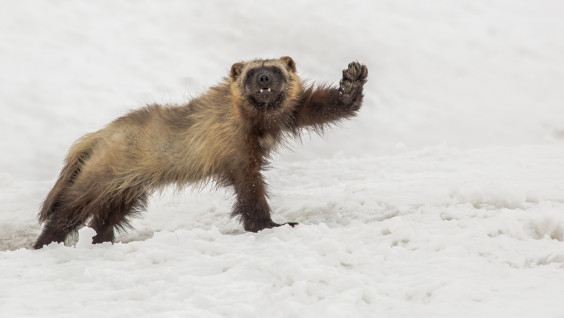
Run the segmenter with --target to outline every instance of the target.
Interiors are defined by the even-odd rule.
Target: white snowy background
[[[564,317],[564,3],[559,0],[497,0],[259,1],[67,1],[13,0],[0,3],[0,317]],[[354,59],[370,67],[364,106],[358,117],[320,137],[310,134],[280,152],[267,173],[275,222],[299,221],[297,228],[284,227],[247,234],[237,222],[228,217],[233,198],[230,190],[168,190],[151,198],[148,212],[134,222],[135,228],[119,235],[117,244],[90,245],[91,229],[83,229],[76,247],[53,244],[38,251],[29,249],[41,229],[36,218],[39,206],[53,184],[69,146],[81,135],[98,129],[129,110],[151,103],[182,103],[219,81],[236,61],[292,55],[302,77],[321,82],[338,83],[343,68]]]

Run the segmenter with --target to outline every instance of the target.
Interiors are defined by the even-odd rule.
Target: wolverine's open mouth
[[[261,89],[259,93],[248,96],[253,105],[258,109],[262,109],[266,106],[273,107],[278,107],[283,103],[284,99],[284,94],[277,94],[271,89]]]

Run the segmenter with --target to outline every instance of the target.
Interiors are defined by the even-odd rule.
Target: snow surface
[[[360,1],[286,1],[277,3],[246,1],[61,1],[20,0],[2,3],[0,14],[0,273],[0,317],[524,317],[564,317],[564,18],[564,3],[558,0]],[[148,103],[181,103],[217,82],[237,60],[288,55],[295,59],[301,76],[315,81],[336,83],[349,60],[360,60],[370,68],[365,104],[358,117],[321,137],[310,135],[278,154],[268,175],[275,221],[298,221],[301,225],[247,233],[228,216],[233,197],[231,191],[188,190],[177,193],[170,189],[153,197],[147,213],[134,221],[135,229],[120,235],[116,244],[90,245],[91,229],[82,228],[75,248],[54,244],[38,251],[29,249],[41,229],[36,220],[39,205],[53,184],[69,146],[79,136],[98,129],[125,112]]]

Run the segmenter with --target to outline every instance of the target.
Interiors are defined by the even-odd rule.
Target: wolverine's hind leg
[[[56,209],[46,221],[41,233],[33,247],[34,249],[38,249],[53,242],[62,243],[68,235],[68,234],[74,231],[85,222],[85,218],[78,213],[69,213],[69,210],[65,210],[65,206],[62,204],[57,205]]]
[[[108,206],[107,201],[108,196],[104,195],[105,183],[83,172],[76,179],[73,183],[68,185],[61,191],[56,200],[56,203],[51,206],[41,234],[33,247],[37,249],[54,242],[63,242],[69,233],[74,231],[86,223],[89,218],[95,218],[100,215],[100,210],[104,209]]]
[[[92,243],[94,244],[106,242],[113,242],[115,237],[114,230],[114,225],[110,224],[105,220],[101,219],[98,217],[93,217],[88,225],[96,231],[96,235],[92,239]]]
[[[47,245],[53,242],[57,242],[60,243],[64,241],[66,237],[72,230],[67,230],[63,228],[55,226],[48,221],[47,221],[41,233],[33,247],[35,249],[39,249],[46,245]]]
[[[115,228],[122,229],[129,227],[129,222],[128,218],[144,209],[147,203],[147,194],[143,191],[139,189],[130,188],[110,196],[107,199],[97,211],[90,221],[89,226],[95,230],[97,234],[93,238],[93,243],[113,242],[115,238]]]

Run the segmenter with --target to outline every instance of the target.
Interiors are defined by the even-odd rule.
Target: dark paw
[[[264,229],[276,227],[281,225],[269,220],[264,220],[260,221],[252,220],[248,220],[244,222],[244,229],[247,231],[252,232],[256,232],[260,231]]]
[[[252,232],[256,232],[260,231],[264,229],[272,228],[282,226],[287,224],[291,226],[292,227],[294,227],[299,224],[295,222],[291,222],[280,224],[271,221],[266,223],[258,224],[245,224],[244,227],[246,231]]]
[[[367,80],[368,70],[366,66],[357,62],[350,62],[347,69],[343,70],[343,77],[340,82],[339,92],[339,96],[343,104],[348,105],[356,101],[362,94],[363,86]]]

